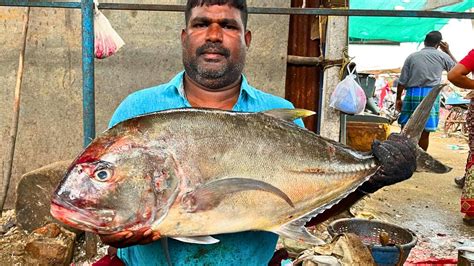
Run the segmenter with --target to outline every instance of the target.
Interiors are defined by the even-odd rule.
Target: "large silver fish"
[[[150,226],[162,235],[186,241],[209,242],[208,235],[253,230],[270,231],[288,237],[316,244],[325,243],[307,232],[304,225],[308,220],[334,205],[367,181],[378,168],[378,162],[372,155],[355,151],[348,147],[299,127],[290,121],[314,113],[306,110],[275,110],[259,113],[239,113],[224,111],[196,109],[177,109],[150,114],[130,119],[118,124],[101,134],[76,158],[53,196],[51,212],[54,217],[67,224],[84,230],[103,234],[107,234]],[[431,104],[424,102],[413,116],[417,124],[409,123],[403,133],[415,140],[420,135],[425,121],[436,95],[433,91],[434,98],[427,97]],[[441,165],[427,166],[432,169]],[[424,157],[425,162],[433,159]],[[446,171],[438,168],[437,172]]]

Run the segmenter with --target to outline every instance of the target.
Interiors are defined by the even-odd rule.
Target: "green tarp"
[[[422,42],[426,34],[433,30],[438,30],[448,23],[449,19],[431,18],[417,18],[395,17],[349,17],[349,35],[350,39],[359,41],[386,40],[396,42]],[[350,0],[350,9],[395,10],[424,10],[427,6],[427,1],[433,0]],[[474,7],[474,0],[465,0],[459,3],[434,9],[437,11],[441,11],[464,12]]]

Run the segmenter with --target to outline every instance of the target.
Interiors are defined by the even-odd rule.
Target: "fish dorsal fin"
[[[258,190],[268,192],[281,198],[287,202],[290,206],[294,207],[294,206],[290,198],[282,191],[278,188],[268,183],[257,180],[245,178],[225,178],[210,182],[198,187],[194,190],[186,193],[182,198],[181,203],[184,208],[189,212],[195,212],[209,210],[219,205],[219,204],[224,198],[233,193],[250,190]]]
[[[271,116],[275,118],[281,119],[286,121],[293,122],[295,119],[302,118],[314,115],[315,113],[316,112],[304,109],[273,109],[267,111],[261,112],[266,115]]]
[[[214,244],[220,242],[219,240],[210,236],[195,236],[191,237],[170,237],[172,238],[179,241],[187,243],[196,244]]]

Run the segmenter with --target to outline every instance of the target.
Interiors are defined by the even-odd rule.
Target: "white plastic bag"
[[[114,54],[125,44],[123,40],[113,28],[108,20],[98,8],[99,4],[97,0],[94,0],[95,7],[94,16],[94,33],[95,37],[94,50],[94,54],[96,58],[101,59],[106,58]]]
[[[355,80],[356,77],[354,73],[355,69],[352,72],[348,69],[350,73],[337,85],[330,98],[330,107],[334,108],[348,114],[357,114],[362,112],[365,108],[367,99],[364,90],[360,86]]]

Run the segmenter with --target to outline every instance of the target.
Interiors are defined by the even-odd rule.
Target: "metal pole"
[[[58,2],[44,1],[22,0],[0,0],[0,6],[9,6],[30,7],[35,7],[56,8],[77,8],[77,9],[81,8],[81,4],[78,0],[78,2]]]
[[[83,82],[83,125],[84,139],[83,143],[86,147],[95,137],[95,106],[94,83],[94,21],[93,23],[94,13],[93,0],[82,0],[81,4],[82,14],[82,60]]]
[[[93,0],[81,0],[82,28],[82,60],[83,82],[83,133],[84,131],[83,142],[84,146],[87,146],[95,137],[95,105],[94,82],[94,5]],[[86,243],[86,258],[93,258],[97,253],[97,237],[91,233],[86,233],[85,237]]]
[[[429,18],[446,18],[469,19],[474,19],[474,13],[470,12],[429,11],[423,10],[370,10],[354,9],[320,8],[286,8],[264,7],[249,7],[247,11],[251,14],[263,14],[286,15],[309,15],[332,16],[358,16],[381,17],[406,17]],[[186,9],[184,5],[145,4],[113,3],[101,3],[101,9],[122,10],[158,11],[182,12]],[[55,2],[27,0],[0,0],[0,6],[20,6],[41,7],[64,8],[79,8],[79,2]]]

